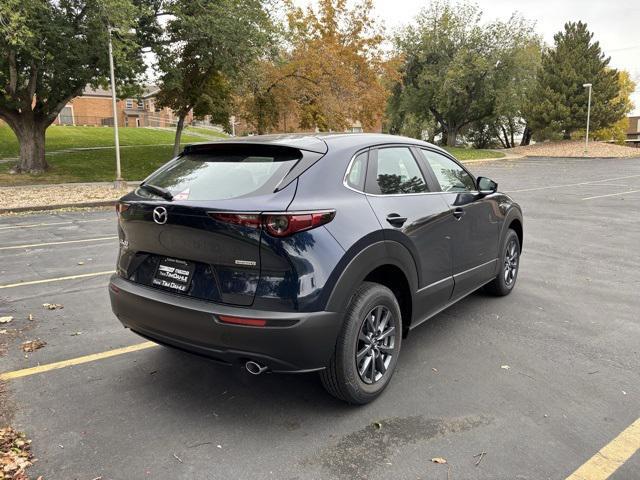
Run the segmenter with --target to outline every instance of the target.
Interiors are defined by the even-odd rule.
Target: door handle
[[[386,218],[387,222],[391,224],[392,226],[397,227],[402,227],[402,225],[406,222],[407,218],[408,217],[403,217],[396,213],[390,213]]]
[[[460,220],[465,214],[466,213],[464,209],[459,207],[455,209],[454,208],[452,215],[458,220]]]

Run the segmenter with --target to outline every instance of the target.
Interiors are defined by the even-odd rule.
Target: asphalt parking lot
[[[224,479],[565,479],[640,417],[640,159],[529,159],[469,164],[474,173],[492,178],[522,206],[525,214],[525,239],[518,284],[512,295],[497,300],[477,292],[411,333],[403,347],[395,377],[382,397],[366,407],[350,407],[326,395],[315,375],[263,375],[259,377],[160,347],[146,348],[7,380],[13,425],[29,434],[38,460],[30,472],[34,479],[41,474],[45,480]],[[144,340],[123,329],[109,309],[106,274],[114,268],[116,255],[115,212],[108,211],[0,217],[0,316],[11,315],[15,320],[1,328],[20,329],[20,336],[10,337],[5,356],[0,357],[0,374],[142,344]],[[636,451],[610,478],[618,480],[640,479],[640,452]],[[21,342],[38,338],[47,342],[45,348],[26,354],[20,350]],[[45,310],[42,303],[63,304],[63,309]],[[446,466],[430,462],[433,457],[447,458]]]

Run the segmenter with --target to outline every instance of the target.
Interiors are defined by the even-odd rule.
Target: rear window
[[[212,150],[196,151],[182,156],[150,176],[145,183],[169,190],[176,200],[220,200],[272,193],[285,176],[302,156],[299,150],[284,147],[244,145],[238,146],[229,146],[223,145]],[[136,193],[142,197],[157,198],[154,194],[145,189],[138,189]]]

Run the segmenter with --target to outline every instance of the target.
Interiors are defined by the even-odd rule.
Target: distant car
[[[109,287],[113,311],[126,328],[158,343],[209,357],[230,364],[241,363],[252,375],[264,372],[319,372],[323,384],[331,394],[350,403],[363,404],[375,399],[389,383],[399,358],[402,340],[412,329],[480,287],[496,295],[509,295],[516,283],[523,237],[522,209],[506,195],[497,192],[497,184],[486,177],[475,178],[447,152],[431,144],[407,138],[373,134],[259,136],[188,146],[182,154],[152,174],[133,192],[123,197],[117,205],[120,248],[117,269]]]

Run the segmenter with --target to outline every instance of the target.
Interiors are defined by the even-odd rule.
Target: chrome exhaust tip
[[[254,361],[248,361],[245,363],[245,367],[248,372],[253,375],[259,375],[265,372],[268,368],[268,367],[260,364]]]

